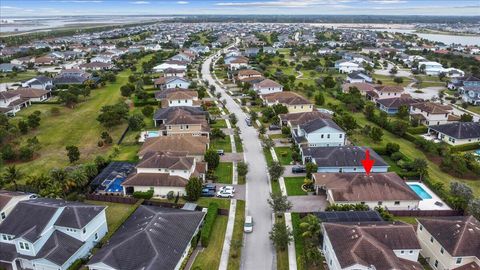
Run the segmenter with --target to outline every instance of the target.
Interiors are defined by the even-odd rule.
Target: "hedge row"
[[[134,101],[134,106],[139,107],[143,106],[152,105],[156,106],[159,105],[159,101],[155,100],[149,100],[145,101]]]
[[[455,146],[451,146],[451,150],[454,152],[458,152],[469,151],[480,149],[480,143],[476,142],[478,143],[473,143],[461,145]]]
[[[422,126],[412,127],[408,128],[407,131],[409,133],[414,135],[423,134],[427,133],[428,131],[428,127],[421,125]]]
[[[154,193],[154,190],[151,190],[143,192],[141,191],[136,191],[133,193],[133,197],[139,199],[146,199],[148,200],[152,198]]]
[[[214,223],[217,217],[219,207],[217,203],[210,203],[208,207],[208,209],[204,223],[201,232],[201,243],[203,247],[207,247],[209,243],[210,237]]]

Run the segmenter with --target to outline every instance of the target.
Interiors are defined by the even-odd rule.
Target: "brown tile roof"
[[[258,76],[256,77],[262,76],[262,73],[258,71],[249,69],[243,69],[238,71],[238,76]]]
[[[395,173],[389,172],[387,173],[372,173],[368,176],[363,173],[314,173],[313,176],[316,186],[325,187],[330,190],[335,201],[388,201],[415,200],[420,200],[420,197]]]
[[[254,87],[258,88],[273,87],[281,87],[282,85],[270,79],[265,79],[260,82],[255,84]]]
[[[15,94],[19,94],[22,98],[38,98],[43,96],[49,93],[51,91],[41,89],[31,88],[24,88],[20,87],[15,90],[11,91],[8,91]]]
[[[137,168],[163,168],[173,170],[190,170],[194,163],[194,157],[186,157],[185,153],[173,152],[148,152],[143,155],[143,159],[141,160],[137,166]]]
[[[380,86],[376,86],[375,89],[380,92],[382,92],[389,93],[387,92],[394,93],[400,93],[404,91],[404,88],[401,86],[394,86],[386,85],[382,85]]]
[[[190,91],[180,90],[178,91],[171,91],[171,92],[166,94],[166,98],[169,99],[177,100],[180,99],[193,99],[198,98],[198,93],[195,91]]]
[[[185,187],[188,181],[188,180],[183,178],[179,176],[173,176],[166,173],[138,173],[129,175],[127,179],[122,183],[122,186],[160,186],[181,187]]]
[[[195,172],[204,174],[205,173],[207,172],[207,163],[205,162],[197,162],[196,165]]]
[[[475,256],[480,259],[480,222],[472,216],[460,216],[458,217],[446,217],[424,218],[418,219],[418,222],[433,236],[450,255],[454,257],[465,256]]]
[[[346,268],[353,265],[358,264],[368,267],[373,266],[378,270],[389,270],[393,269],[406,270],[419,270],[424,268],[419,263],[398,258],[395,254],[393,250],[417,250],[421,249],[420,245],[417,239],[414,228],[410,225],[404,223],[400,223],[372,222],[374,223],[324,223],[323,227],[333,247],[336,256],[342,268]]]
[[[281,121],[288,121],[294,127],[311,121],[318,118],[323,119],[331,119],[333,115],[331,115],[317,111],[313,111],[311,112],[294,113],[288,114],[280,114],[279,117]]]
[[[273,103],[277,102],[281,104],[288,105],[298,105],[311,104],[309,100],[308,100],[302,96],[294,92],[287,91],[285,92],[280,92],[262,95],[262,98],[268,102],[269,103]]]
[[[144,143],[138,153],[138,156],[142,157],[148,152],[167,152],[171,151],[182,152],[186,153],[186,155],[203,155],[206,151],[209,140],[206,136],[160,136],[162,137],[150,138],[146,139]]]
[[[346,83],[342,85],[342,88],[343,92],[348,92],[351,86],[352,87],[356,87],[362,93],[364,93],[368,91],[374,91],[375,89],[375,85],[370,84],[366,83]]]
[[[452,269],[454,270],[480,270],[480,264],[479,266],[476,262],[472,262],[467,264],[466,264],[462,266]]]
[[[424,111],[433,114],[441,114],[450,113],[448,112],[452,110],[452,107],[449,105],[443,105],[438,103],[430,102],[419,102],[421,103],[417,103],[410,105],[414,108],[421,109],[419,110]]]
[[[241,56],[237,56],[239,57],[235,57],[235,59],[234,59],[229,63],[248,63],[249,59],[245,57]]]

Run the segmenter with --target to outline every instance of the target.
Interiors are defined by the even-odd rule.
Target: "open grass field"
[[[292,151],[289,147],[275,147],[274,149],[276,154],[279,161],[282,165],[290,165],[292,161],[292,155],[291,157]]]
[[[232,162],[220,162],[218,167],[215,169],[215,173],[213,174],[218,177],[217,182],[220,183],[228,184],[232,184],[233,164]]]
[[[300,187],[303,185],[305,177],[284,177],[287,193],[288,196],[307,195],[307,193]]]
[[[234,227],[233,231],[232,240],[231,238],[232,243],[242,243],[244,234],[243,229],[244,224],[245,220],[245,201],[241,200],[237,200]],[[242,247],[238,248],[230,247],[229,259],[227,269],[230,270],[239,270],[240,268],[241,261]]]
[[[111,150],[113,146],[106,146],[99,148],[96,143],[100,140],[100,132],[107,131],[111,136],[115,144],[127,126],[126,123],[110,129],[104,129],[96,119],[102,106],[116,104],[121,98],[119,88],[126,83],[131,72],[129,69],[118,73],[116,83],[109,83],[104,87],[98,89],[92,90],[91,95],[84,101],[78,104],[74,109],[66,108],[65,106],[53,104],[36,104],[20,112],[12,121],[17,121],[28,116],[28,115],[37,110],[41,112],[41,125],[35,130],[31,131],[20,139],[22,143],[28,138],[36,136],[40,142],[41,148],[38,153],[41,154],[32,161],[19,164],[18,166],[24,174],[36,174],[45,173],[53,168],[69,166],[68,159],[66,154],[65,147],[69,145],[74,145],[78,147],[80,151],[80,162],[86,162],[92,160],[98,155],[108,154]],[[132,153],[136,150],[132,147],[127,147],[125,152],[120,153],[128,159],[133,156]],[[55,107],[59,108],[61,113],[57,116],[51,115],[50,110]],[[152,56],[147,56],[140,61],[138,65],[147,60]]]
[[[228,217],[219,215],[216,219],[213,226],[208,247],[199,252],[193,264],[191,269],[218,269],[220,261],[220,254],[222,253],[222,249],[225,236]]]
[[[37,76],[37,75],[36,71],[32,70],[28,70],[23,72],[18,72],[17,71],[16,76],[11,76],[14,74],[4,74],[1,76],[0,77],[0,83],[15,82],[19,82],[23,81],[28,80]]]

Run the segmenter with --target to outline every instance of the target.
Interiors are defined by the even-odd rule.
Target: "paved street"
[[[245,123],[246,116],[239,106],[230,96],[226,94],[222,87],[216,83],[213,79],[209,68],[212,61],[212,56],[203,63],[202,68],[203,79],[207,79],[210,84],[215,86],[218,92],[222,93],[222,99],[226,99],[226,107],[231,113],[235,113],[238,119],[237,125],[241,131],[240,135],[243,140],[243,145],[246,161],[249,165],[249,172],[247,176],[246,207],[247,215],[252,216],[255,224],[253,233],[246,235],[242,256],[242,264],[241,269],[265,269],[263,270],[275,269],[274,256],[274,250],[269,238],[272,222],[272,212],[266,201],[269,195],[270,190],[267,175],[267,166],[256,130],[252,127],[248,127]]]

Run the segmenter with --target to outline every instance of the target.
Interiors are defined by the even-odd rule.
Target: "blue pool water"
[[[480,149],[478,150],[477,150],[474,152],[478,155],[480,155]]]
[[[159,132],[157,131],[148,131],[147,134],[148,138],[157,137],[159,137]]]
[[[419,185],[415,184],[410,184],[409,187],[418,195],[423,199],[430,199],[433,197]]]
[[[122,191],[122,187],[121,185],[125,178],[118,177],[114,179],[116,180],[111,181],[108,186],[105,190],[107,192],[120,192]]]

